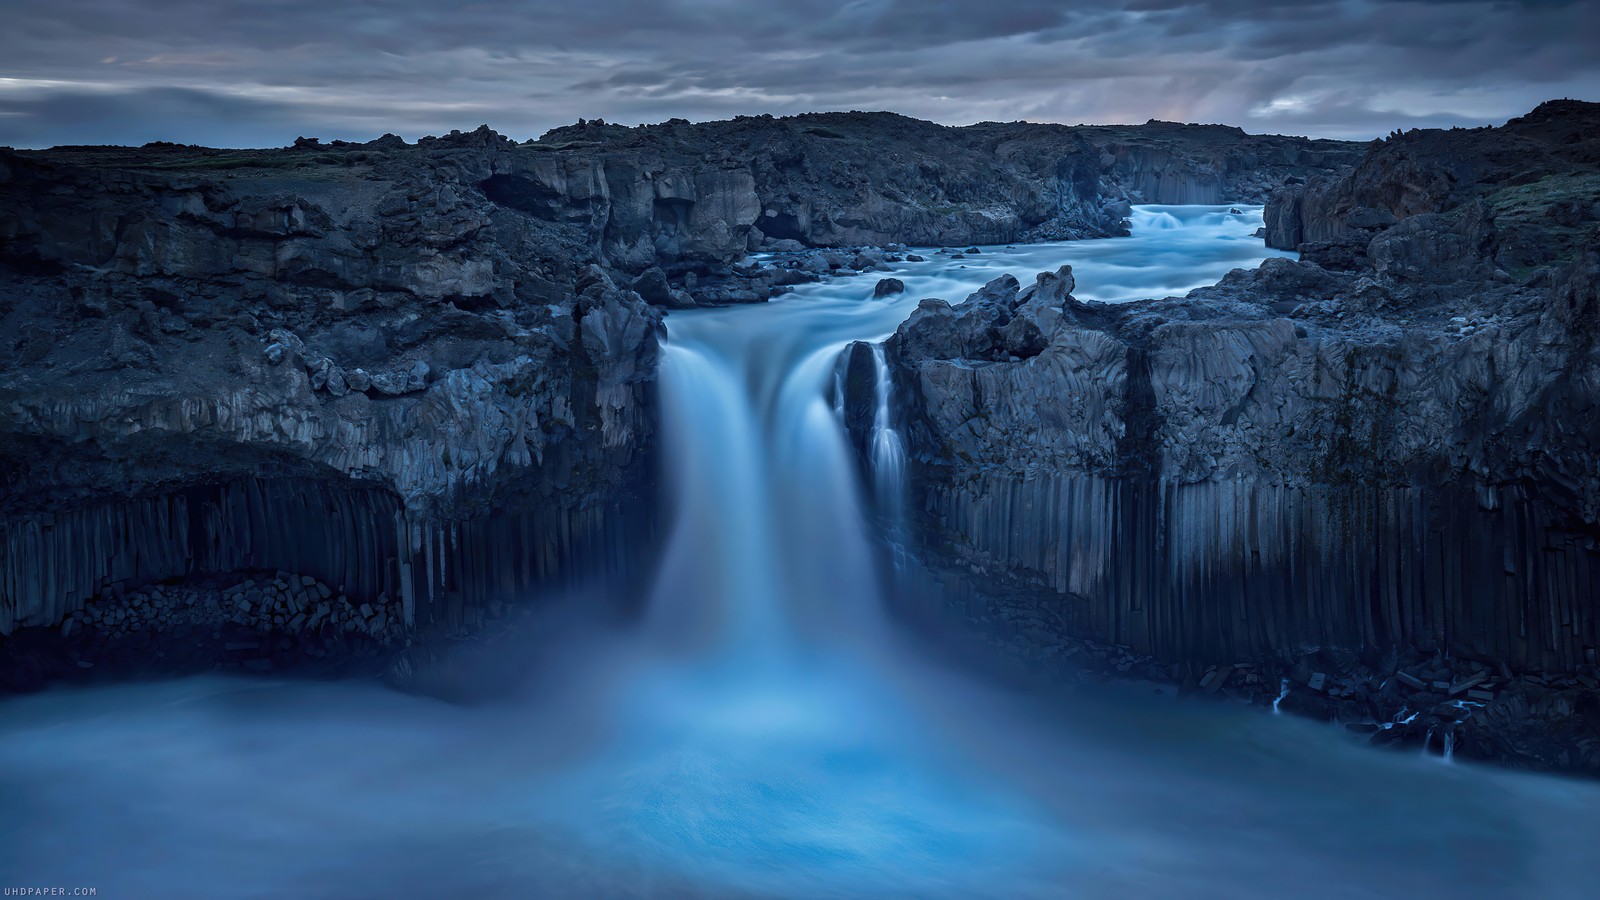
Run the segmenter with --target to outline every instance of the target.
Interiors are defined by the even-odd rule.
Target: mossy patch
[[[1519,280],[1542,265],[1572,261],[1594,242],[1600,221],[1600,173],[1585,172],[1548,175],[1530,183],[1505,186],[1484,196],[1493,213],[1502,244],[1501,262]],[[1507,247],[1508,240],[1519,246]]]
[[[1600,202],[1600,173],[1587,172],[1550,175],[1531,183],[1504,187],[1488,194],[1485,198],[1497,217],[1525,218],[1532,217],[1546,217],[1553,206],[1563,202],[1575,202],[1589,204]]]

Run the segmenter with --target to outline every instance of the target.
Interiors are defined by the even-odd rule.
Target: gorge
[[[1108,129],[991,124],[956,130],[873,113],[626,128],[586,122],[520,146],[489,132],[244,153],[171,146],[0,154],[4,345],[0,345],[0,677],[17,696],[0,701],[8,790],[25,809],[108,849],[87,856],[46,833],[8,825],[5,868],[150,892],[184,869],[202,888],[246,879],[262,894],[338,890],[750,895],[1128,894],[1349,896],[1375,892],[1579,896],[1596,873],[1583,848],[1594,785],[1450,764],[1436,754],[1570,773],[1600,772],[1596,358],[1600,106],[1554,101],[1500,129],[1402,134],[1366,147],[1164,123]]]

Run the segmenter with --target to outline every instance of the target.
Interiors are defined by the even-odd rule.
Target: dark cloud
[[[0,142],[26,147],[71,142],[135,143],[157,138],[238,146],[285,143],[300,134],[357,138],[392,131],[413,136],[488,123],[515,137],[529,136],[582,116],[629,122],[850,108],[888,109],[955,124],[986,119],[1079,122],[1140,121],[1151,117],[1239,124],[1250,130],[1366,137],[1421,124],[1478,124],[1501,121],[1555,95],[1600,99],[1600,4],[1589,0],[1279,0],[1110,0],[1092,5],[1041,0],[977,3],[966,0],[785,0],[585,0],[562,2],[391,0],[264,0],[249,5],[211,0],[10,0],[0,41]]]

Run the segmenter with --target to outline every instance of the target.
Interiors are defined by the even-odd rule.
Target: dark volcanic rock
[[[1333,248],[1346,268],[1360,266],[1369,244],[1398,223],[1429,213],[1440,217],[1433,225],[1411,227],[1451,229],[1469,219],[1494,221],[1500,241],[1496,246],[1473,245],[1468,254],[1521,278],[1540,266],[1569,263],[1594,243],[1595,230],[1600,224],[1600,177],[1594,133],[1600,128],[1600,104],[1553,100],[1497,129],[1413,130],[1375,143],[1356,168],[1343,176],[1315,178],[1303,186],[1291,186],[1274,198],[1267,210],[1268,245],[1290,250],[1308,242],[1317,248],[1311,255],[1319,260]]]
[[[895,241],[920,244],[991,243],[1022,239],[1031,233],[1063,238],[1114,235],[1121,224],[1101,210],[1099,154],[1078,131],[1050,126],[980,126],[952,128],[885,113],[835,113],[776,119],[765,115],[697,125],[669,124],[636,128],[586,125],[555,129],[530,146],[550,158],[602,160],[613,200],[606,232],[606,256],[622,267],[645,265],[665,255],[728,258],[768,242],[795,241],[805,246],[877,245]]]
[[[606,231],[606,256],[618,266],[641,266],[667,255],[729,258],[745,246],[791,251],[799,246],[881,245],[890,242],[952,246],[1034,239],[1062,239],[1122,234],[1128,201],[1178,203],[1262,200],[1283,184],[1337,171],[1354,163],[1361,147],[1347,142],[1247,135],[1238,129],[1153,122],[1143,126],[1075,127],[1021,123],[985,123],[956,129],[886,113],[851,112],[777,118],[760,116],[694,125],[680,122],[634,128],[589,124],[555,129],[530,146],[549,159],[602,159],[611,202]],[[543,193],[565,195],[566,186],[550,181]]]
[[[91,150],[6,155],[0,190],[0,288],[8,298],[0,317],[0,521],[0,631],[51,625],[92,597],[124,594],[144,583],[239,568],[290,569],[344,585],[361,601],[404,596],[408,625],[444,618],[451,598],[530,585],[578,560],[580,545],[621,540],[631,526],[616,511],[646,495],[655,418],[653,384],[661,315],[593,264],[597,252],[581,228],[509,210],[479,189],[496,171],[516,172],[507,142],[486,131],[378,153],[360,149],[306,156],[311,151]],[[509,563],[512,539],[543,561],[470,583],[460,573]],[[538,530],[520,539],[502,530],[517,517],[489,510],[527,510]],[[635,513],[648,531],[649,506]]]
[[[1188,296],[1120,305],[1081,303],[1070,296],[1070,272],[1049,273],[1027,288],[1000,278],[958,305],[926,300],[886,345],[911,456],[922,554],[937,569],[964,574],[993,605],[1046,592],[1060,632],[1128,648],[1194,670],[1239,662],[1285,666],[1309,652],[1420,652],[1532,672],[1593,676],[1600,621],[1600,354],[1596,340],[1600,259],[1595,224],[1569,225],[1600,172],[1600,131],[1591,105],[1564,103],[1493,130],[1412,134],[1381,144],[1344,180],[1313,186],[1278,210],[1325,243],[1303,245],[1305,261],[1273,259]],[[1506,265],[1506,247],[1543,246],[1536,268]],[[1518,207],[1507,192],[1538,185],[1542,209]],[[1374,664],[1373,683],[1394,673]]]
[[[1247,134],[1239,128],[1219,125],[1189,125],[1153,120],[1142,126],[1094,126],[1080,129],[1101,151],[1108,176],[1133,202],[1167,204],[1218,204],[1228,202],[1264,203],[1276,190],[1311,178],[1340,172],[1360,160],[1362,145],[1352,142]]]

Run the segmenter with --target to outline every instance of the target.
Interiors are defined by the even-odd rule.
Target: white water
[[[875,367],[875,408],[870,440],[870,464],[873,475],[876,507],[885,519],[891,539],[898,545],[904,523],[905,479],[906,456],[903,442],[893,425],[892,378],[883,344],[875,343],[872,350]]]
[[[1180,292],[1261,258],[1259,210],[1140,209],[1133,239],[1024,247],[898,267],[906,295],[872,301],[872,276],[816,285],[762,307],[673,314],[662,378],[668,468],[677,514],[646,621],[637,633],[611,638],[568,626],[523,652],[540,667],[517,699],[464,709],[375,687],[204,679],[46,694],[0,704],[0,883],[100,887],[99,896],[694,896],[1119,897],[1590,896],[1600,865],[1592,852],[1596,786],[1454,766],[1356,746],[1328,727],[1210,704],[1179,703],[1139,685],[1108,686],[1085,698],[1031,697],[976,682],[901,642],[884,616],[852,462],[825,392],[839,350],[853,339],[880,340],[926,295],[956,300],[994,276],[1076,266],[1080,297],[1118,300]],[[899,463],[881,427],[872,451],[882,467]]]

